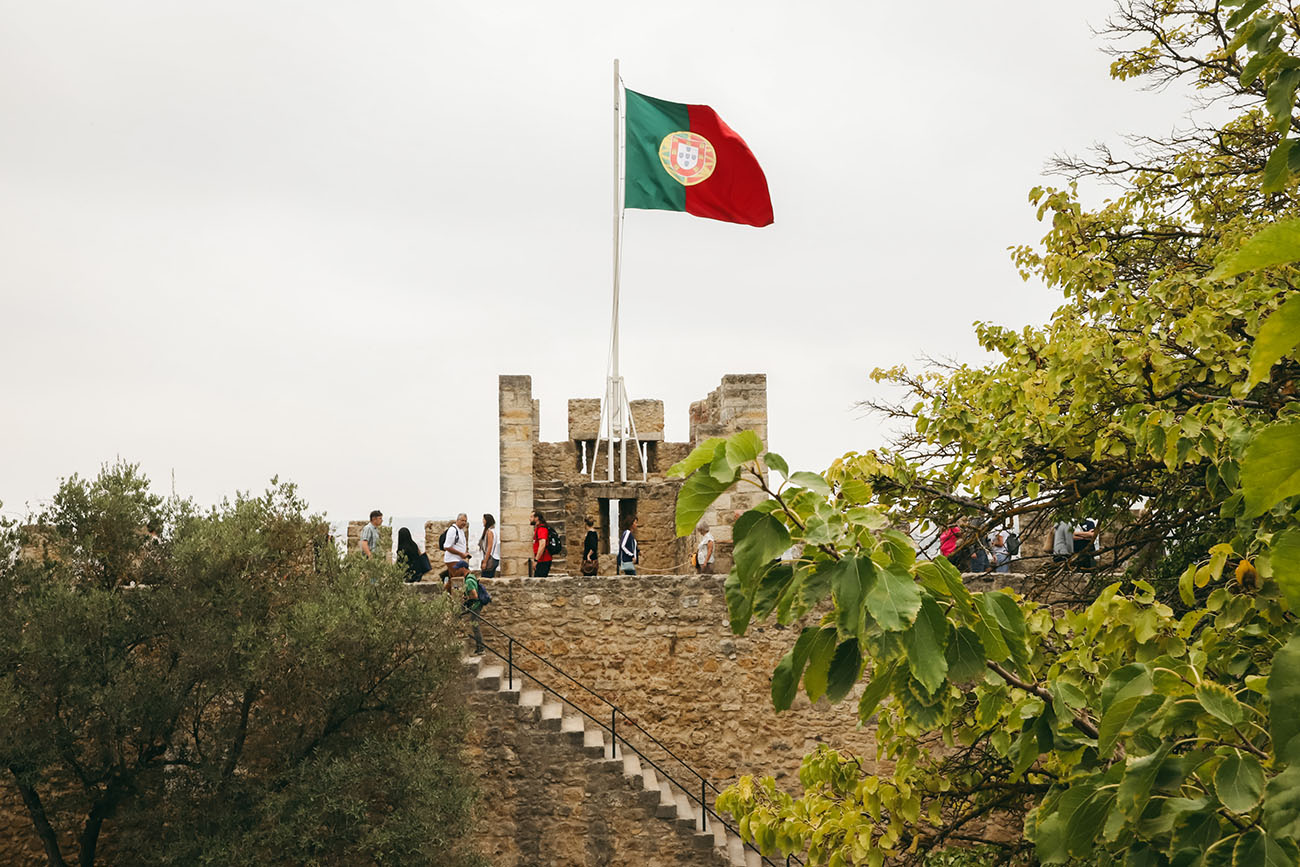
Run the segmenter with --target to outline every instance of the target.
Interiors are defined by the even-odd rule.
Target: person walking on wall
[[[478,542],[478,546],[481,556],[480,576],[486,578],[493,578],[500,563],[500,541],[494,517],[486,512],[483,516],[483,531]]]
[[[373,510],[370,514],[369,523],[362,530],[360,536],[360,548],[366,558],[371,558],[375,556],[378,550],[380,539],[378,528],[382,523],[384,514],[379,510]]]
[[[468,537],[466,531],[468,524],[466,513],[460,513],[454,523],[448,527],[445,539],[443,543],[443,555],[444,569],[450,572],[452,564],[462,560],[468,562],[469,558],[468,549]]]
[[[586,532],[584,537],[582,562],[580,567],[582,575],[591,576],[597,575],[598,570],[599,546],[599,537],[595,527],[595,520],[589,516],[585,518]]]
[[[405,581],[411,583],[420,581],[423,574],[432,570],[427,555],[421,552],[410,531],[407,527],[400,527],[398,535],[397,548],[400,562],[404,567],[407,573]]]
[[[471,633],[475,641],[474,655],[482,655],[485,649],[481,634],[480,613],[484,607],[480,598],[478,581],[469,570],[469,564],[464,560],[454,562],[449,570],[451,579],[461,578],[463,582],[463,605],[471,620]]]
[[[636,575],[635,565],[639,560],[639,553],[635,533],[638,523],[635,514],[624,518],[622,531],[620,537],[619,547],[616,556],[618,571],[623,574],[630,575]]]
[[[1000,573],[1009,573],[1011,556],[1003,533],[997,532],[992,541],[990,550],[994,571]]]
[[[552,556],[548,548],[548,540],[551,531],[543,515],[534,510],[530,515],[530,523],[533,528],[533,553],[531,573],[533,577],[548,577],[552,563]]]
[[[712,574],[715,557],[716,542],[707,523],[702,520],[697,527],[697,533],[700,534],[694,559],[697,571],[702,574]]]
[[[1053,562],[1064,562],[1069,560],[1074,551],[1074,532],[1073,525],[1067,520],[1059,520],[1055,527],[1053,537]]]

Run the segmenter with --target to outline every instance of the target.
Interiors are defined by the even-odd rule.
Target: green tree
[[[1016,250],[1019,266],[1063,291],[1066,302],[1047,325],[1018,332],[979,323],[980,342],[1001,357],[991,365],[879,373],[913,392],[903,407],[880,407],[912,425],[894,450],[842,457],[824,474],[794,473],[751,434],[705,443],[674,470],[688,476],[678,503],[679,532],[733,484],[755,484],[771,496],[734,526],[735,566],[724,585],[734,631],[764,618],[803,627],[771,678],[773,706],[787,709],[801,687],[811,699],[857,697],[859,722],[876,724],[882,769],[866,774],[858,758],[824,747],[804,758],[799,797],[780,791],[771,779],[744,778],[718,799],[764,851],[803,852],[815,863],[947,862],[957,860],[1160,865],[1280,865],[1300,862],[1300,404],[1300,298],[1295,289],[1300,231],[1290,174],[1276,181],[1278,142],[1293,109],[1296,17],[1275,4],[1122,3],[1113,29],[1131,40],[1118,52],[1112,73],[1164,82],[1190,75],[1207,94],[1243,100],[1242,114],[1225,126],[1151,144],[1139,160],[1062,160],[1062,169],[1110,176],[1121,192],[1098,208],[1085,209],[1072,187],[1030,193],[1051,228],[1041,247]],[[971,592],[947,560],[919,561],[907,529],[964,518],[983,530],[1017,516],[1033,528],[1067,515],[1100,515],[1114,530],[1108,565],[1127,562],[1129,572],[1069,606],[1054,604],[1050,579],[1030,598],[1007,590]],[[1023,829],[1023,836],[990,833],[989,822]],[[793,545],[802,552],[792,563],[774,560]]]
[[[473,794],[458,753],[464,718],[456,637],[448,605],[406,593],[395,566],[354,557],[341,561],[291,485],[276,484],[262,497],[240,496],[204,514],[185,501],[161,501],[134,466],[118,463],[89,481],[73,476],[28,527],[3,527],[0,550],[23,552],[0,562],[0,761],[21,794],[50,864],[456,864],[471,863],[462,846]]]

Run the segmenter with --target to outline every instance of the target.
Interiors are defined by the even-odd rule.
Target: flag
[[[625,208],[683,211],[701,217],[763,227],[773,222],[773,212],[765,175],[746,143],[709,106],[674,103],[625,90]]]

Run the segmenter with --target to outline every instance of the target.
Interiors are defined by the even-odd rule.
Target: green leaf
[[[1300,293],[1295,293],[1264,321],[1252,345],[1248,385],[1252,387],[1269,376],[1272,366],[1283,357],[1295,351],[1300,344]]]
[[[1234,847],[1232,867],[1295,867],[1295,858],[1287,853],[1278,842],[1256,828],[1251,828],[1244,831]]]
[[[1216,718],[1231,725],[1240,724],[1244,718],[1244,709],[1227,687],[1212,681],[1204,681],[1195,688],[1195,695],[1198,701],[1205,710]]]
[[[1129,761],[1117,791],[1116,805],[1132,824],[1139,820],[1149,801],[1152,787],[1161,768],[1167,757],[1172,744],[1167,742],[1162,744],[1154,753]]]
[[[865,725],[875,712],[881,700],[888,694],[893,675],[897,662],[891,662],[887,667],[877,667],[859,700],[858,713],[859,722]]]
[[[1294,151],[1295,139],[1283,138],[1275,147],[1268,158],[1261,176],[1261,188],[1264,193],[1278,192],[1284,188],[1291,177],[1290,164],[1292,155]]]
[[[1224,27],[1229,30],[1235,30],[1244,22],[1266,2],[1266,0],[1248,0],[1226,20]],[[1224,6],[1231,6],[1231,3],[1225,3]]]
[[[1251,439],[1242,458],[1240,472],[1242,489],[1245,495],[1245,516],[1249,518],[1262,514],[1282,500],[1300,493],[1300,422],[1287,424],[1273,424],[1258,431]]]
[[[1300,839],[1300,764],[1293,764],[1270,780],[1266,788],[1264,807],[1265,824],[1271,836],[1294,839]]]
[[[889,631],[898,631],[906,628],[914,621],[921,604],[921,592],[910,574],[892,566],[877,572],[876,580],[866,594],[866,608],[882,629]]]
[[[1251,270],[1290,263],[1300,259],[1300,219],[1290,219],[1273,223],[1252,236],[1238,249],[1221,260],[1209,276],[1210,280],[1222,280]],[[1285,169],[1287,154],[1283,152],[1281,166]],[[1273,163],[1278,151],[1269,158],[1269,164]],[[1287,151],[1291,140],[1286,140]],[[1266,166],[1265,175],[1270,170]]]
[[[987,610],[988,603],[985,594],[981,593],[973,597],[973,629],[978,636],[988,660],[1001,663],[1011,657],[1011,652],[1004,638],[996,617]]]
[[[819,630],[811,645],[806,669],[804,673],[804,688],[810,700],[814,702],[826,692],[831,661],[836,648],[836,633],[833,628],[827,627]]]
[[[833,703],[838,703],[847,695],[857,681],[861,673],[863,660],[857,638],[852,638],[838,645],[831,663],[826,691],[827,698]]]
[[[759,514],[743,523],[739,519],[733,527],[733,536],[736,540],[733,554],[736,569],[746,581],[757,577],[765,567],[790,547],[791,541],[789,532],[781,521],[769,514]]]
[[[949,679],[956,683],[967,681],[982,676],[985,670],[987,661],[978,634],[966,627],[957,627],[950,631],[946,653]]]
[[[1248,812],[1258,804],[1263,793],[1265,780],[1263,770],[1256,758],[1248,755],[1235,754],[1228,757],[1219,765],[1214,777],[1215,791],[1220,801],[1232,812],[1240,814]]]
[[[1064,836],[1064,847],[1071,856],[1082,858],[1094,854],[1098,830],[1103,827],[1107,815],[1114,801],[1114,795],[1106,791],[1099,791],[1086,784],[1075,784],[1061,798],[1059,809],[1066,817]]]
[[[1285,69],[1274,78],[1266,91],[1266,109],[1276,119],[1275,128],[1280,132],[1284,132],[1289,128],[1291,115],[1295,102],[1296,85],[1300,83],[1300,70],[1292,69]]]
[[[780,563],[772,565],[764,572],[754,596],[753,605],[753,615],[761,620],[767,617],[777,606],[781,596],[793,579],[794,571],[788,563]]]
[[[734,481],[720,482],[707,473],[697,471],[687,479],[678,495],[676,513],[676,530],[679,537],[689,536],[694,531],[700,520],[717,498],[729,488]]]
[[[920,563],[916,568],[916,574],[921,583],[937,595],[952,598],[962,612],[969,614],[973,608],[973,596],[962,580],[960,572],[944,557]]]
[[[1184,604],[1190,607],[1195,605],[1195,596],[1193,584],[1194,579],[1198,570],[1197,564],[1193,563],[1184,571],[1180,578],[1178,586],[1180,598]]]
[[[1274,655],[1272,668],[1268,678],[1268,686],[1270,705],[1270,733],[1275,758],[1280,758],[1288,755],[1288,747],[1300,731],[1300,633],[1294,636]]]
[[[798,691],[798,686],[808,659],[813,642],[822,630],[816,627],[808,627],[803,629],[793,648],[781,659],[773,673],[771,688],[773,706],[778,712],[788,709]]]
[[[712,461],[715,452],[718,445],[725,443],[724,437],[712,437],[699,444],[686,458],[670,467],[666,474],[670,477],[683,477],[708,464]]]
[[[833,570],[838,566],[838,561],[827,561],[819,564],[805,579],[800,590],[799,604],[805,610],[810,609],[819,603],[832,590],[832,578]]]
[[[733,634],[743,635],[746,631],[753,613],[753,601],[754,595],[746,586],[734,568],[728,574],[724,581],[724,596],[728,609],[729,621]]]
[[[1152,694],[1153,686],[1148,666],[1136,663],[1122,667],[1111,673],[1102,686],[1102,717],[1099,727],[1099,757],[1109,760],[1118,739],[1143,698]]]
[[[784,477],[788,477],[789,471],[787,463],[781,455],[769,451],[763,457],[764,463],[771,469],[778,471]]]
[[[799,471],[788,476],[788,480],[791,484],[806,488],[824,497],[831,495],[831,489],[829,485],[821,475],[805,471]]]
[[[862,634],[863,625],[864,596],[876,582],[875,566],[868,557],[846,557],[828,567],[832,593],[835,603],[836,622],[840,639],[855,638]]]
[[[1270,557],[1274,578],[1282,592],[1292,612],[1300,614],[1300,528],[1293,527],[1276,534],[1270,546]]]
[[[727,456],[727,446],[725,440],[715,448],[713,458],[706,468],[701,468],[701,472],[707,469],[709,475],[717,482],[730,484],[739,478],[740,470],[739,466],[730,462]]]
[[[939,606],[931,599],[927,597],[922,599],[920,608],[912,627],[902,635],[910,670],[913,675],[929,692],[934,693],[945,681],[948,671],[948,663],[945,655],[948,630],[948,622]]]
[[[763,449],[763,445],[757,434],[750,430],[743,430],[726,439],[725,452],[727,459],[731,466],[738,467],[757,459]]]

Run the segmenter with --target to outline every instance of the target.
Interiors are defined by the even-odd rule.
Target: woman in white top
[[[480,575],[485,578],[493,578],[500,563],[500,537],[495,528],[496,524],[494,517],[486,512],[483,516],[483,532],[479,541],[478,546],[481,556]]]
[[[702,521],[696,528],[699,535],[695,557],[695,565],[699,574],[712,574],[715,557],[716,543],[707,524]]]

